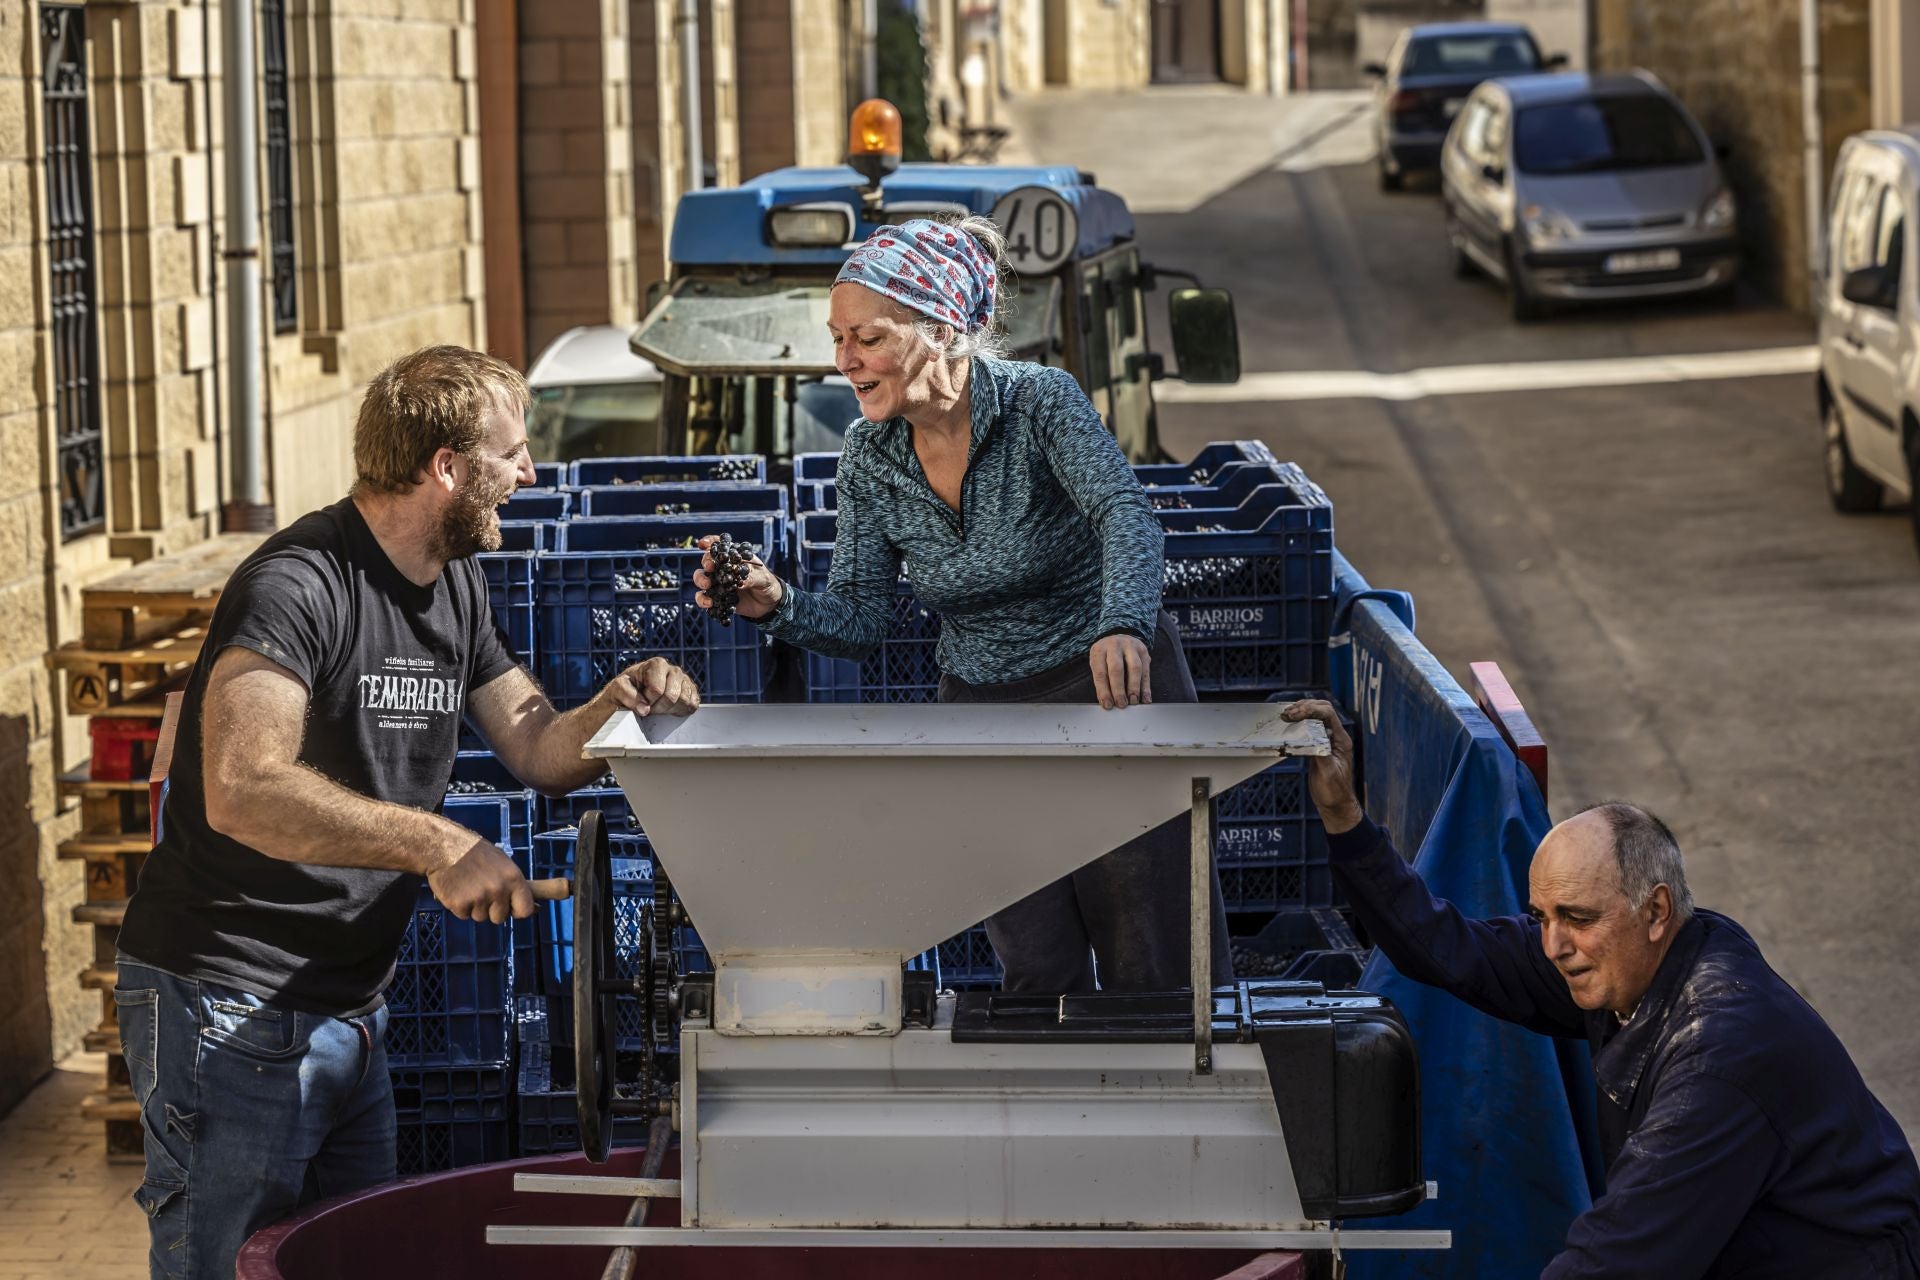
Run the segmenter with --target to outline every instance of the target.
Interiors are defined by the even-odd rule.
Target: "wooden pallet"
[[[140,1120],[140,1107],[129,1089],[111,1087],[84,1097],[81,1102],[81,1113],[85,1118],[104,1121],[107,1159],[110,1163],[121,1164],[144,1163],[144,1137]]]
[[[71,914],[74,922],[79,924],[109,927],[116,930],[123,924],[126,901],[122,899],[84,902],[74,907]]]
[[[232,570],[265,539],[265,533],[223,534],[178,553],[162,556],[129,569],[82,590],[82,633],[84,646],[99,649],[126,649],[194,623],[207,621]]]
[[[70,642],[46,654],[48,667],[64,672],[67,712],[74,715],[119,714],[124,704],[158,700],[168,687],[185,679],[197,659],[207,635],[203,627],[189,627],[172,635],[124,649],[94,648],[82,642]]]

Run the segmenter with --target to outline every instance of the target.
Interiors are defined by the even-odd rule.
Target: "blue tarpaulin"
[[[1438,1184],[1438,1199],[1400,1218],[1354,1225],[1452,1230],[1451,1252],[1349,1253],[1350,1274],[1358,1279],[1505,1280],[1536,1276],[1561,1247],[1567,1227],[1599,1191],[1591,1066],[1584,1041],[1560,1041],[1496,1020],[1442,992],[1404,978],[1377,952],[1360,985],[1391,999],[1407,1018],[1418,1046],[1422,1100],[1422,1154],[1427,1178]],[[1530,857],[1551,824],[1538,786],[1465,691],[1422,645],[1404,622],[1412,608],[1392,593],[1373,593],[1344,560],[1337,560],[1336,642],[1331,657],[1334,688],[1357,722],[1367,809],[1405,851],[1418,849],[1414,864],[1432,891],[1475,917],[1524,912]]]

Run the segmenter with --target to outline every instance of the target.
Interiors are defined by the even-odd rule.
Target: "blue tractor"
[[[657,437],[632,445],[633,453],[759,453],[778,463],[799,453],[835,450],[860,411],[851,389],[835,372],[826,321],[830,287],[845,258],[875,227],[913,217],[988,215],[1005,231],[1017,294],[1000,312],[1014,356],[1070,369],[1134,462],[1162,462],[1152,384],[1171,372],[1149,342],[1145,296],[1165,277],[1187,282],[1167,297],[1176,375],[1190,382],[1233,382],[1239,377],[1238,339],[1230,294],[1202,287],[1190,274],[1143,264],[1127,204],[1084,171],[1064,166],[977,166],[900,162],[883,139],[863,151],[860,113],[855,112],[854,151],[846,167],[778,169],[737,187],[691,191],[678,204],[669,250],[670,277],[656,287],[630,347],[664,374]]]

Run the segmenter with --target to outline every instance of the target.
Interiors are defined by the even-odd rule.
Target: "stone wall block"
[[[35,273],[40,263],[32,246],[18,245],[0,250],[0,330],[31,327],[37,323],[38,315],[35,298]]]
[[[181,80],[198,79],[206,74],[207,64],[202,15],[197,7],[192,9],[175,8],[167,10],[167,25],[169,37],[169,75]]]
[[[173,219],[176,225],[200,224],[208,221],[210,214],[209,174],[204,159],[197,155],[177,155],[172,158],[171,169],[173,196]]]
[[[31,89],[29,83],[21,80],[5,80],[0,91],[0,161],[25,161],[29,158],[28,139],[28,106]]]
[[[206,299],[197,299],[179,304],[178,311],[181,340],[181,368],[187,370],[200,370],[212,364],[214,357],[214,334],[211,302]]]

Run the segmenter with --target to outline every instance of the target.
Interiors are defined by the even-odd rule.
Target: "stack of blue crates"
[[[512,1002],[517,970],[514,927],[478,924],[450,915],[423,886],[405,932],[386,997],[389,1016],[386,1049],[396,1100],[398,1172],[409,1174],[445,1169],[510,1155],[513,1052]],[[533,810],[531,792],[505,788],[450,792],[442,813],[507,851],[523,868],[527,867],[527,834]],[[520,965],[531,959],[531,934],[524,935],[529,950]]]

